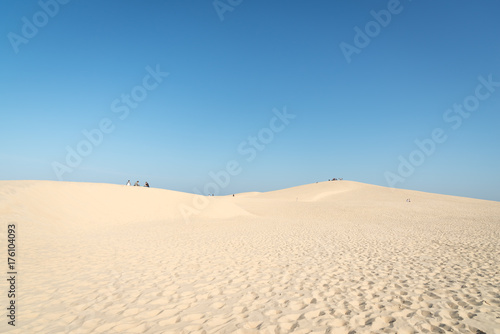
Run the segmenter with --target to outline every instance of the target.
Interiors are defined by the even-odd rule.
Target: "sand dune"
[[[0,332],[19,333],[423,333],[500,333],[500,203],[495,202],[393,189],[347,181],[324,182],[271,192],[238,194],[234,196],[206,197],[172,191],[115,185],[37,181],[0,181],[0,244],[5,245],[7,224],[15,223],[18,231],[18,309],[16,327],[8,326],[5,315],[0,323]],[[1,279],[0,291],[8,291],[6,279]],[[0,305],[7,304],[6,294],[1,292]],[[0,261],[6,265],[6,255],[3,251]],[[191,210],[187,220],[185,210]]]

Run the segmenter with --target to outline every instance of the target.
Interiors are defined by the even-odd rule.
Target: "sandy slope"
[[[479,333],[500,333],[500,203],[387,188],[346,181],[324,182],[272,192],[210,198],[164,190],[97,184],[27,181],[0,181],[0,248],[5,249],[7,224],[16,222],[18,233],[18,315],[16,328],[7,326],[3,310],[0,332],[23,333],[320,333]],[[0,305],[7,304],[5,270],[1,269]],[[6,251],[0,254],[1,267],[6,268]]]

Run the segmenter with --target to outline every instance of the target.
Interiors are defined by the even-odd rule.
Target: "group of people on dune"
[[[139,181],[135,181],[137,182],[133,185],[136,186],[140,186]],[[128,186],[131,186],[131,183],[129,179],[126,185]],[[145,182],[144,187],[149,187],[149,186],[148,182]]]

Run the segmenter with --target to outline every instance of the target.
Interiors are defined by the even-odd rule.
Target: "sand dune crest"
[[[0,332],[19,333],[383,333],[499,333],[500,324],[500,203],[381,187],[348,181],[316,183],[268,193],[250,193],[233,196],[205,197],[166,190],[99,184],[29,181],[0,181],[0,218],[3,227],[14,222],[18,227],[19,269],[18,327],[8,327],[5,321],[0,322]],[[179,207],[193,207],[194,203],[208,203],[186,222]],[[0,239],[6,241],[6,228],[1,228]],[[1,280],[0,289],[5,292],[7,281]]]

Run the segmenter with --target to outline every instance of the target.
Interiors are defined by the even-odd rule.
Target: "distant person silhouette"
[[[127,186],[131,186],[131,183],[129,179],[126,185]]]
[[[137,182],[133,185],[136,186],[140,186],[139,183],[139,181],[135,181]]]

